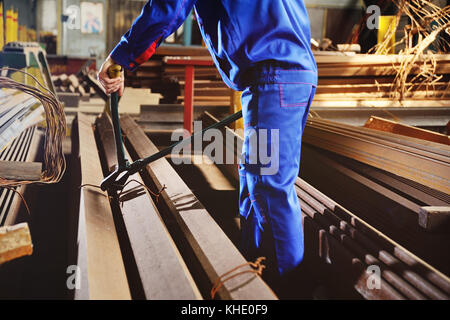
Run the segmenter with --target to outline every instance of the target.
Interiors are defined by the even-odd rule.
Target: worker
[[[159,45],[182,24],[193,8],[205,43],[224,81],[231,89],[242,91],[242,107],[244,122],[244,143],[239,171],[240,181],[239,202],[242,236],[242,251],[249,261],[263,255],[267,257],[267,271],[280,278],[296,269],[303,259],[304,249],[301,210],[294,185],[299,172],[302,136],[308,113],[317,86],[317,68],[310,46],[310,24],[303,0],[153,0],[146,3],[140,15],[110,54],[102,66],[98,76],[108,94],[118,91],[122,95],[125,79],[110,79],[107,74],[108,67],[115,63],[133,71],[152,56]],[[274,164],[262,162],[252,141],[263,141],[265,149],[278,151],[279,159],[271,159],[278,162],[276,172],[263,171]],[[261,135],[263,128],[267,134]]]

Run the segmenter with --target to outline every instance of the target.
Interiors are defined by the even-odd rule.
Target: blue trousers
[[[281,276],[297,267],[303,259],[304,249],[301,209],[294,187],[299,172],[302,136],[310,106],[316,90],[315,74],[311,76],[302,71],[268,69],[260,75],[261,82],[247,88],[242,94],[242,106],[244,122],[244,142],[239,169],[240,183],[239,207],[241,217],[242,249],[248,260],[253,260],[257,257],[266,256],[273,269]]]

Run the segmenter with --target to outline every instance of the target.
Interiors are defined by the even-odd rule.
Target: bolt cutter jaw
[[[112,191],[116,192],[122,190],[124,187],[130,175],[129,168],[127,167],[123,168],[119,168],[117,165],[116,169],[103,180],[100,186],[102,191]]]

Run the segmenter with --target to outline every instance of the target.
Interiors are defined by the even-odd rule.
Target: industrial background
[[[319,83],[303,137],[302,160],[296,188],[302,211],[306,253],[298,280],[274,293],[239,252],[238,170],[236,164],[215,164],[194,151],[187,164],[177,165],[180,156],[169,154],[132,175],[121,192],[105,192],[96,187],[118,164],[108,97],[96,78],[99,67],[139,14],[146,1],[130,0],[0,0],[0,261],[0,299],[101,299],[198,300],[205,299],[242,300],[287,299],[448,300],[450,296],[450,1],[358,0],[305,0],[311,24],[311,45],[318,65]],[[173,130],[184,128],[191,132],[194,120],[202,121],[203,129],[240,110],[240,94],[224,85],[202,40],[193,14],[156,51],[155,55],[133,72],[125,71],[126,90],[120,101],[120,114],[126,157],[130,160],[144,158],[170,146]],[[223,142],[225,150],[237,160],[243,140],[242,120],[220,129],[233,137],[233,144]],[[371,4],[380,9],[379,25],[370,28],[373,15]],[[246,271],[227,280],[223,276],[232,271]]]

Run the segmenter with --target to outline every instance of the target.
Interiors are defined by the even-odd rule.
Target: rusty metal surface
[[[364,126],[366,128],[372,129],[380,131],[389,132],[401,135],[420,139],[443,144],[450,145],[450,137],[447,135],[441,134],[431,131],[418,128],[411,126],[406,125],[402,123],[395,121],[388,120],[383,118],[372,116],[366,123]]]
[[[354,126],[363,126],[371,116],[376,116],[392,120],[400,121],[407,125],[419,127],[445,127],[450,120],[450,108],[436,107],[418,107],[410,108],[398,107],[384,108],[362,107],[354,108],[356,107],[347,108],[341,107],[337,108],[323,107],[313,107],[311,109],[311,115],[316,117]]]
[[[388,237],[415,254],[444,273],[448,275],[450,266],[448,256],[442,253],[450,249],[449,235],[444,233],[429,233],[418,224],[419,215],[417,211],[421,208],[421,203],[409,195],[399,194],[389,186],[380,186],[372,180],[365,178],[361,180],[361,176],[347,167],[347,163],[344,157],[334,158],[329,154],[305,144],[303,148],[301,177],[318,189],[352,212],[375,228],[381,231]],[[341,166],[347,169],[344,171],[340,170]],[[415,206],[407,206],[411,202]],[[370,181],[369,185],[363,184]]]
[[[389,140],[359,132],[356,132],[343,127],[337,128],[321,121],[314,121],[308,121],[303,137],[303,141],[310,144],[332,152],[396,174],[418,182],[430,187],[446,193],[450,193],[450,181],[448,178],[450,175],[450,148],[444,145],[439,145],[441,148],[434,150],[427,145],[423,145],[404,142]]]
[[[362,232],[351,225],[334,214],[333,209],[337,209],[338,205],[333,203],[326,197],[302,180],[298,179],[296,188],[302,206],[302,210],[309,215],[323,227],[328,227],[331,234],[341,242],[345,246],[357,254],[359,258],[368,265],[376,265],[380,267],[382,271],[382,276],[398,290],[409,299],[423,299],[427,298],[445,300],[449,297],[440,289],[429,282],[398,259],[385,249],[380,246]],[[313,190],[316,198],[303,189]],[[331,210],[321,202],[328,202]],[[405,251],[401,248],[397,247],[398,250]]]

